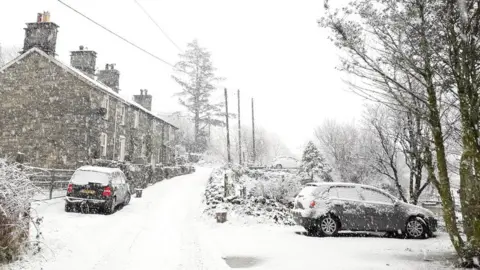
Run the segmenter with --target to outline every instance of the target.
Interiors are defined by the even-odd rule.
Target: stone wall
[[[92,159],[99,158],[118,161],[120,153],[120,136],[126,137],[125,153],[131,161],[141,159],[148,163],[169,163],[169,160],[162,160],[162,147],[169,125],[137,108],[128,104],[122,99],[95,88],[38,53],[34,52],[9,67],[0,74],[0,157],[15,158],[18,152],[25,153],[25,163],[33,166],[55,168],[67,168],[74,169],[82,164],[91,163]],[[100,137],[102,132],[107,134],[107,150],[105,156],[100,146]],[[101,108],[106,94],[109,98],[108,116]],[[134,111],[139,113],[139,126],[134,128]],[[121,124],[121,109],[124,105],[126,110],[125,123]],[[142,152],[144,140],[146,149]]]

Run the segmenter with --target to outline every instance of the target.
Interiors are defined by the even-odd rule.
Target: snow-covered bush
[[[238,219],[244,222],[252,221],[258,223],[271,223],[287,225],[295,225],[289,211],[288,204],[301,187],[299,179],[296,174],[285,172],[250,170],[240,167],[235,167],[231,169],[223,168],[218,168],[213,170],[205,191],[206,207],[207,214],[213,215],[220,208],[227,210],[230,216],[234,216]],[[227,181],[227,192],[225,192],[225,184]],[[225,183],[225,175],[227,175],[227,180]]]
[[[332,168],[327,164],[325,159],[320,152],[313,142],[309,141],[307,145],[303,152],[301,165],[300,172],[305,175],[309,179],[312,181],[316,180],[315,178],[319,179],[326,182],[332,182],[333,180],[331,174]]]
[[[15,260],[22,251],[28,241],[30,220],[30,204],[36,189],[28,177],[14,164],[10,164],[0,158],[0,264],[9,262]]]

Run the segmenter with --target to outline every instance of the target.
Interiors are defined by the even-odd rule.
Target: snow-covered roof
[[[19,62],[28,55],[34,52],[36,52],[42,56],[48,58],[52,62],[64,69],[66,71],[75,76],[86,83],[89,84],[95,88],[105,92],[110,95],[115,97],[122,102],[138,109],[161,121],[166,123],[176,129],[179,129],[176,126],[154,114],[154,113],[148,110],[136,102],[125,98],[120,95],[112,89],[104,84],[98,81],[91,78],[85,74],[81,71],[73,67],[67,65],[58,60],[54,57],[46,53],[37,47],[33,47],[24,53],[20,55],[10,62],[0,68],[0,73],[3,73],[6,69],[14,64]]]
[[[100,167],[98,167],[100,166],[83,166],[79,168],[76,170],[85,171],[92,171],[106,173],[111,173],[121,171],[119,168]]]

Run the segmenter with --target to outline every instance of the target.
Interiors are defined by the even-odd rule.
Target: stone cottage
[[[17,58],[0,68],[0,157],[13,157],[22,152],[26,162],[33,166],[55,168],[73,168],[96,159],[141,162],[155,164],[161,163],[168,164],[172,162],[174,157],[173,143],[176,127],[151,112],[152,97],[147,90],[140,90],[140,95],[135,95],[133,101],[126,99],[119,95],[119,72],[112,63],[96,73],[96,52],[80,46],[77,51],[72,51],[70,65],[65,64],[55,58],[55,51],[58,26],[40,13],[36,23],[27,23],[23,50]]]

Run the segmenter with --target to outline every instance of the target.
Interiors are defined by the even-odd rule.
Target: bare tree
[[[339,175],[342,181],[357,183],[364,183],[369,180],[372,173],[369,163],[371,162],[367,147],[369,138],[365,137],[359,129],[358,130],[354,124],[340,124],[333,120],[325,120],[323,124],[316,129],[315,134],[327,158],[334,169]]]
[[[15,58],[20,50],[19,48],[15,46],[7,47],[2,46],[2,44],[0,44],[0,67],[4,65]]]
[[[445,223],[452,243],[465,266],[478,265],[480,254],[480,230],[474,228],[480,228],[480,188],[479,101],[479,78],[478,69],[479,63],[480,7],[477,0],[447,0],[443,1],[425,0],[357,0],[342,10],[332,11],[327,0],[324,4],[328,14],[319,21],[321,25],[333,31],[332,41],[345,53],[342,64],[343,70],[361,79],[362,85],[350,84],[361,95],[404,111],[412,111],[428,124],[428,134],[433,145],[425,145],[425,158],[429,181],[436,187],[441,197]],[[449,133],[442,110],[447,105],[457,105],[461,123],[462,152],[460,166],[460,192],[466,239],[462,238],[457,227],[449,174],[445,141]]]

